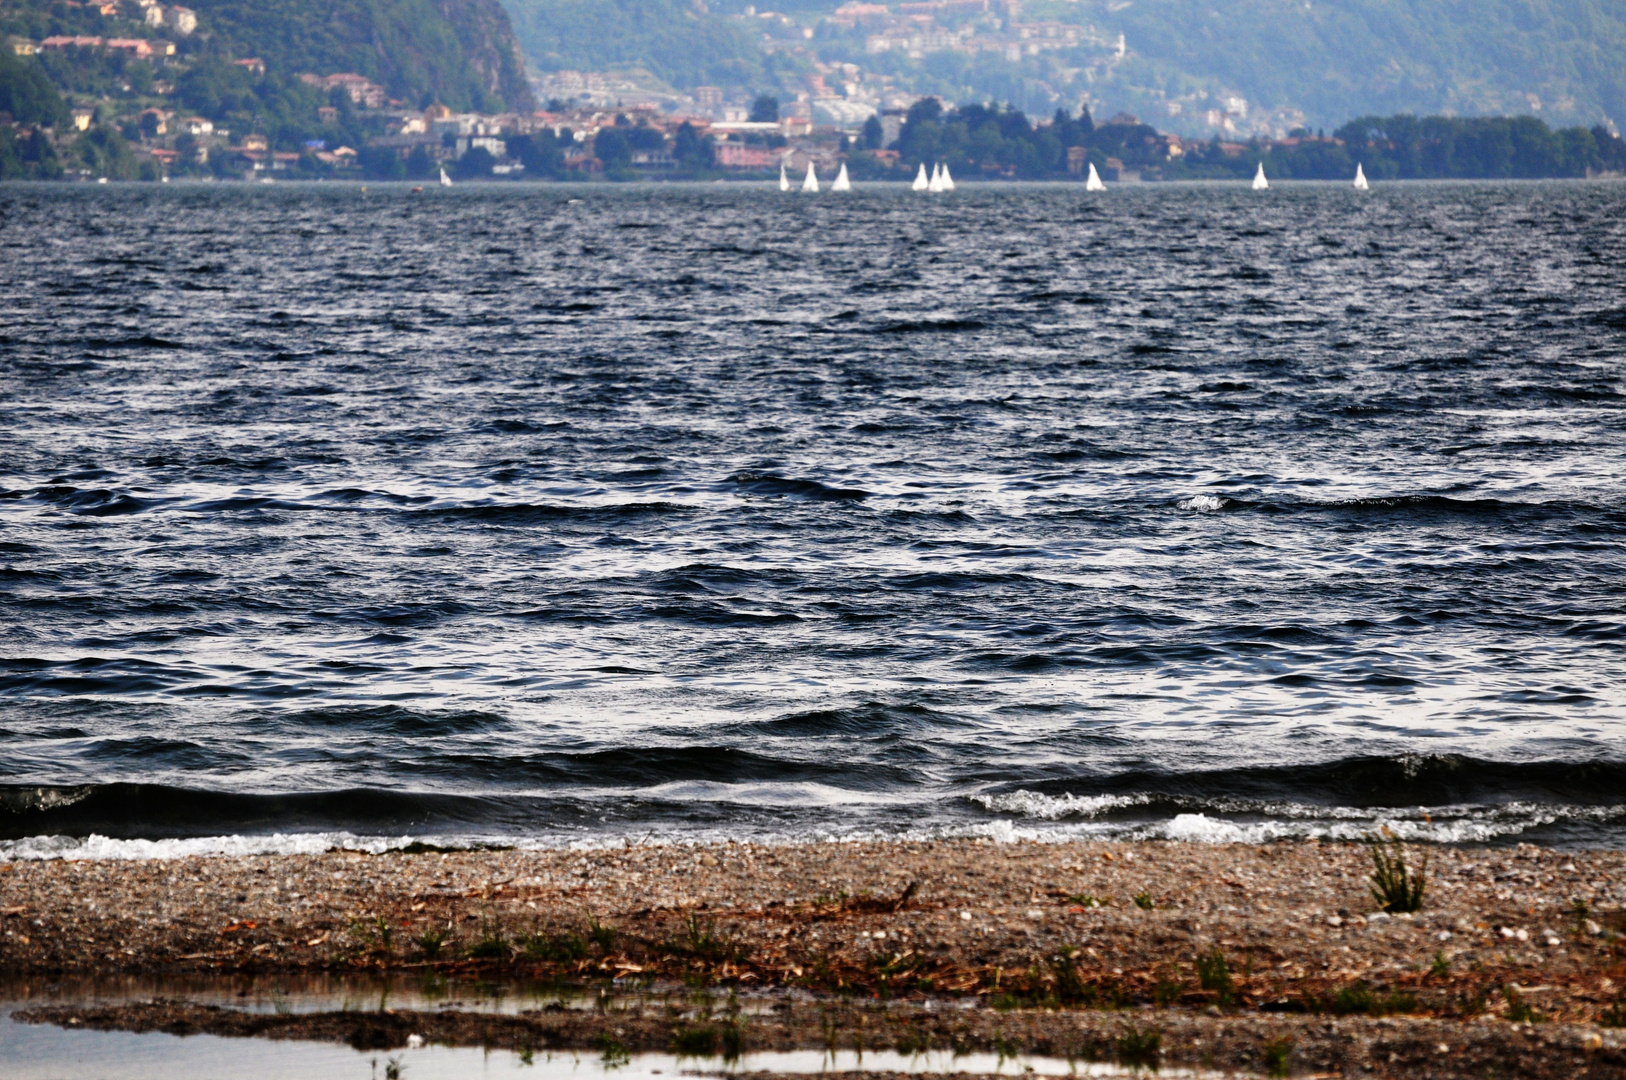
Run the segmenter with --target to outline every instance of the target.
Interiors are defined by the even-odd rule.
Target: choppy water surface
[[[740,187],[360,189],[0,187],[0,753],[5,851],[137,853],[223,845],[212,836],[260,850],[407,836],[555,843],[624,837],[825,836],[905,831],[1177,836],[1363,835],[1387,821],[1406,835],[1619,844],[1626,836],[1626,398],[1626,184],[1297,186],[1293,187],[993,188],[931,198],[885,189],[814,198]]]

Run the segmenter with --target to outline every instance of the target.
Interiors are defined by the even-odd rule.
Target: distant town
[[[699,86],[681,94],[617,73],[554,71],[532,77],[539,108],[496,112],[455,110],[437,101],[406,101],[357,72],[275,72],[261,58],[179,47],[199,31],[197,12],[157,0],[113,0],[81,6],[126,32],[127,36],[63,34],[8,39],[0,75],[24,90],[38,81],[32,116],[0,112],[0,176],[73,179],[215,180],[350,179],[429,181],[752,179],[849,169],[854,179],[909,180],[923,164],[943,162],[963,180],[1083,179],[1092,167],[1108,183],[1250,176],[1260,163],[1279,177],[1347,178],[1360,163],[1374,179],[1418,175],[1589,176],[1626,171],[1620,138],[1606,128],[1551,130],[1533,117],[1485,120],[1364,118],[1334,132],[1310,131],[1292,111],[1263,114],[1239,98],[1165,102],[1167,114],[1201,108],[1208,137],[1168,134],[1127,111],[1093,117],[1086,92],[1079,107],[1036,118],[985,103],[948,103],[898,90],[891,78],[858,62],[828,62],[803,54],[800,89],[767,94],[744,87]],[[925,0],[897,4],[847,3],[825,19],[829,32],[855,35],[866,57],[954,52],[1017,57],[1054,49],[1086,50],[1102,73],[1124,57],[1125,42],[1087,26],[1023,18],[1021,0]],[[795,52],[814,31],[784,16],[748,7],[742,17],[762,24],[766,48]],[[1507,153],[1476,148],[1475,125],[1508,125]],[[53,106],[45,74],[75,89]]]

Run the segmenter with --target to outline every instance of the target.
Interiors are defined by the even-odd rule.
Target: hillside
[[[40,0],[0,0],[0,33],[38,39],[52,34],[163,37],[177,40],[179,67],[221,59],[260,58],[271,80],[290,80],[299,73],[357,72],[382,85],[391,96],[415,105],[437,101],[457,110],[531,109],[534,104],[508,18],[497,0],[257,0],[190,0],[199,22],[192,35],[179,35],[171,27],[143,27],[135,4],[125,4],[116,14],[104,15],[91,5],[73,8]],[[83,56],[76,63],[52,62],[47,68],[63,90],[90,93],[107,89],[94,85],[99,62]]]
[[[678,88],[698,84],[798,91],[809,63],[852,62],[898,91],[940,94],[952,100],[1003,100],[1035,113],[1087,103],[1098,116],[1128,108],[1163,128],[1191,134],[1210,133],[1217,123],[1242,135],[1306,126],[1332,128],[1362,114],[1536,115],[1556,126],[1626,121],[1626,7],[1614,0],[1247,0],[992,0],[981,16],[951,3],[936,18],[936,30],[961,37],[961,44],[875,50],[873,36],[887,33],[875,19],[830,20],[840,0],[792,0],[748,6],[739,0],[505,0],[526,56],[541,70],[648,70]],[[1005,49],[987,47],[999,38],[1016,46],[1024,24],[1076,26],[1067,43]],[[1115,55],[1120,33],[1127,51]]]
[[[231,45],[235,54],[259,56],[270,70],[319,73],[354,72],[379,82],[394,96],[413,102],[438,100],[454,109],[530,108],[530,92],[506,15],[495,0],[278,0],[273,4],[248,0],[195,0],[194,6],[205,29]]]
[[[1611,121],[1626,125],[1626,7],[1613,0],[1222,0],[1082,0],[1042,0],[1026,10],[1105,24],[1124,33],[1131,53],[1144,62],[1142,71],[1126,71],[1124,80],[1149,107],[1170,80],[1222,85],[1267,108],[1301,108],[1310,126],[1332,126],[1361,113],[1536,114],[1557,125]]]
[[[686,89],[705,84],[763,86],[770,83],[756,39],[736,21],[701,14],[678,0],[510,0],[507,6],[516,37],[528,60],[542,71],[574,70],[591,71],[634,69],[644,70],[671,86]]]

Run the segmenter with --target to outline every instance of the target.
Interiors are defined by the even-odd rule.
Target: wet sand
[[[1368,890],[1372,849],[1363,845],[1005,844],[961,842],[641,847],[585,852],[441,852],[0,865],[0,972],[15,976],[61,973],[349,970],[482,971],[495,978],[558,979],[562,984],[703,986],[783,999],[743,1029],[766,1047],[846,1045],[876,1024],[878,1045],[953,1045],[1110,1060],[1155,1031],[1161,1062],[1264,1070],[1275,1053],[1300,1072],[1405,1076],[1626,1076],[1626,999],[1626,854],[1535,849],[1431,849],[1425,908],[1415,916],[1381,917]],[[377,1038],[492,1039],[503,1045],[593,1045],[612,1029],[605,1018],[401,1013]],[[80,1024],[205,1023],[196,1007],[177,1002],[98,1017],[81,1010]],[[640,1018],[629,1048],[669,1048],[689,1022],[665,1009]],[[352,1039],[309,1018],[260,1018],[255,1034]],[[243,1023],[227,1009],[208,1023]]]

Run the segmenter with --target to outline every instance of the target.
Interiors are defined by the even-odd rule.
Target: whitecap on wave
[[[1052,795],[1022,790],[991,795],[974,795],[970,800],[1005,818],[977,823],[957,833],[993,838],[1056,841],[1087,839],[1155,839],[1215,843],[1259,843],[1282,839],[1367,840],[1386,833],[1402,840],[1442,843],[1485,843],[1554,824],[1626,822],[1626,805],[1588,806],[1512,802],[1504,804],[1397,807],[1323,806],[1282,801],[1231,798],[1176,800],[1144,794],[1086,795]],[[1160,805],[1169,809],[1133,813],[1134,808]]]
[[[1207,512],[1219,511],[1227,505],[1228,499],[1211,495],[1196,495],[1180,501],[1177,505],[1179,509],[1188,511]]]
[[[1080,796],[1069,793],[1057,797],[1024,790],[1017,791],[991,795],[980,794],[972,796],[972,801],[981,804],[990,811],[1015,814],[1025,817],[1046,820],[1058,820],[1070,817],[1093,817],[1111,810],[1150,803],[1151,799],[1148,795],[1112,795]]]

